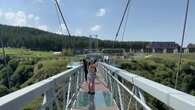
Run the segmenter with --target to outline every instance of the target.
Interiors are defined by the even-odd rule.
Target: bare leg
[[[89,80],[88,85],[88,90],[90,93],[91,90],[91,86],[90,88],[91,83],[90,85],[91,81],[92,80]]]
[[[92,91],[95,92],[95,80],[92,80]]]

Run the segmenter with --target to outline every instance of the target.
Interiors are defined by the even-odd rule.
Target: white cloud
[[[36,21],[40,20],[40,18],[41,17],[37,16],[33,19]]]
[[[80,36],[81,34],[82,36],[82,30],[78,29],[77,28],[74,35]]]
[[[18,11],[15,15],[15,24],[14,22],[15,25],[24,26],[27,24],[27,19],[26,14],[22,11]]]
[[[3,15],[3,13],[0,9],[0,19]]]
[[[4,17],[5,20],[7,24],[13,25],[22,26],[26,25],[27,21],[26,14],[22,11],[13,12],[9,11],[11,12],[5,12]]]
[[[6,12],[8,13],[4,13],[6,14],[4,15],[6,20],[11,20],[15,17],[15,13],[13,12]]]
[[[43,31],[48,31],[48,26],[46,25],[41,25],[37,27],[39,28],[37,29],[45,30]]]
[[[0,11],[0,23],[3,24],[11,25],[16,26],[23,26],[32,27],[40,29],[47,31],[48,30],[48,26],[46,25],[41,24],[39,23],[40,19],[40,17],[31,13],[32,14],[27,14],[23,11],[12,11],[4,12]]]
[[[96,14],[96,16],[99,16],[100,17],[105,15],[106,13],[106,9],[102,8],[100,8]]]
[[[45,0],[34,0],[36,2],[41,3]]]
[[[34,18],[34,14],[29,14],[28,17],[28,19],[33,19]]]
[[[61,24],[61,28],[60,26],[61,30],[61,31],[64,35],[66,33],[66,29],[65,24]]]
[[[37,3],[42,3],[47,0],[33,0]],[[59,2],[62,0],[57,0]],[[51,1],[56,2],[54,0]]]
[[[56,33],[59,34],[65,34],[66,33],[66,29],[65,24],[61,24],[58,28],[58,29]]]
[[[92,29],[89,30],[93,31],[97,31],[101,30],[101,26],[100,25],[96,25],[90,28]]]
[[[62,32],[59,30],[58,30],[55,32],[53,33],[60,34],[61,36]]]

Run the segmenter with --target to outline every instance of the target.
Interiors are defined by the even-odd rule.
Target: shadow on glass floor
[[[88,94],[87,92],[80,92],[76,101],[74,105],[75,108],[79,108],[86,107],[90,109],[91,110],[95,110],[97,108],[105,107],[109,107],[113,105],[113,101],[112,94],[108,91],[96,91],[95,95]]]

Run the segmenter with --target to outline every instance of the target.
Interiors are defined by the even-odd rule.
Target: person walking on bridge
[[[95,60],[92,59],[90,62],[88,72],[89,72],[88,75],[88,81],[89,79],[88,87],[88,91],[89,89],[88,93],[94,94],[95,92],[95,81],[97,69],[96,68]]]
[[[87,79],[88,69],[88,63],[85,58],[84,60],[83,58],[83,64],[85,76],[85,80],[87,83]]]

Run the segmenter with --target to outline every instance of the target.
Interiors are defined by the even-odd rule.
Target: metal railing
[[[147,79],[142,77],[128,72],[112,66],[105,63],[99,63],[98,65],[99,69],[103,74],[108,87],[113,94],[114,99],[120,110],[148,110],[152,109],[147,105],[146,106],[145,101],[143,93],[146,93],[166,105],[168,109],[183,110],[195,110],[195,97],[191,95],[185,93],[171,88],[158,83]]]
[[[119,110],[151,110],[151,108],[146,104],[144,94],[142,93],[147,93],[161,102],[172,109],[179,110],[195,110],[195,97],[182,92],[163,85],[147,79],[120,69],[101,62],[98,65],[98,70],[105,77],[103,77],[106,84],[113,96],[115,104],[116,104]],[[77,67],[66,71],[44,80],[29,86],[0,98],[0,110],[19,110],[23,108],[27,104],[37,97],[42,97],[43,99],[42,104],[36,109],[45,110],[59,110],[63,109],[64,110],[71,109],[73,103],[76,98],[78,92],[81,85],[84,81],[84,75],[82,66],[81,65]]]
[[[26,87],[22,89],[15,92],[9,94],[0,98],[0,110],[21,110],[23,107],[34,99],[38,97],[43,97],[43,101],[41,105],[37,108],[35,109],[44,110],[66,110],[70,108],[73,101],[80,87],[80,85],[84,80],[84,75],[82,66],[81,65],[77,67],[66,71],[49,78],[34,84]]]
[[[138,92],[138,93],[140,92],[135,90],[137,90],[136,87],[131,87],[131,91],[129,87],[125,86],[124,81],[122,78],[117,76],[117,74],[120,72],[117,70],[112,70],[112,69],[107,67],[107,64],[103,63],[99,63],[98,66],[99,71],[104,75],[104,79],[107,86],[111,93],[112,93],[113,97],[114,100],[119,110],[151,110],[151,108],[145,104],[145,102],[140,98],[138,97],[140,96],[135,93]]]

